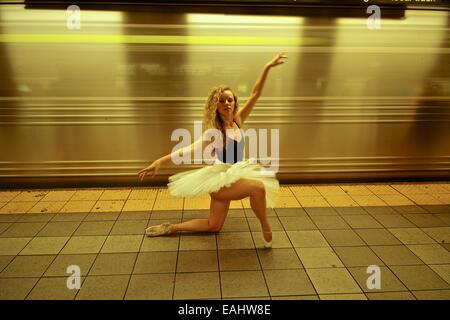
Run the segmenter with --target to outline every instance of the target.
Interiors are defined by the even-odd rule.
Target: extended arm
[[[242,125],[251,112],[256,102],[260,96],[264,87],[265,82],[270,69],[270,68],[284,63],[283,59],[287,59],[287,56],[283,53],[281,53],[267,63],[264,67],[261,73],[255,83],[253,87],[252,92],[248,100],[245,104],[244,107],[237,112],[236,116]]]
[[[148,172],[152,172],[152,177],[154,177],[162,164],[169,162],[173,157],[177,156],[181,156],[187,153],[195,152],[195,150],[199,149],[203,150],[208,141],[203,138],[199,138],[199,139],[190,145],[183,148],[177,150],[156,160],[151,164],[147,167],[138,172],[139,180],[143,181],[144,177],[146,176]]]

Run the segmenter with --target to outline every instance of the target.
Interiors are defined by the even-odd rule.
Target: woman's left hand
[[[286,54],[284,53],[280,53],[274,58],[266,64],[266,67],[273,67],[284,63],[283,59],[287,59],[288,58]]]

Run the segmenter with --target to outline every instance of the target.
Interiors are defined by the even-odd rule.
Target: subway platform
[[[7,190],[0,191],[0,299],[55,299],[70,300],[107,299],[112,300],[133,299],[168,300],[191,299],[297,299],[352,299],[361,300],[450,299],[450,182],[412,182],[407,183],[392,183],[308,185],[282,185],[280,199],[276,207],[268,210],[273,231],[273,249],[264,249],[259,223],[251,210],[248,199],[233,201],[223,229],[217,234],[182,233],[166,237],[149,238],[144,235],[145,227],[168,221],[177,222],[208,215],[209,198],[182,199],[172,198],[166,188],[119,188],[101,189]],[[380,283],[374,287],[369,278],[373,275],[369,266],[379,267]],[[76,286],[74,265],[80,273],[79,290]]]

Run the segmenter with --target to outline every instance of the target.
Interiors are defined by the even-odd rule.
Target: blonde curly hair
[[[225,130],[223,126],[223,122],[217,110],[217,106],[219,102],[220,97],[223,92],[228,90],[232,92],[235,104],[233,112],[233,116],[237,113],[238,109],[238,98],[231,88],[226,85],[220,85],[213,88],[208,97],[205,105],[204,112],[204,121],[203,119],[204,130],[211,129],[215,128],[220,130],[225,134]]]

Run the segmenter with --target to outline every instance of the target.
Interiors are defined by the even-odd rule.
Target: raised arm
[[[287,55],[280,53],[275,57],[268,62],[264,67],[261,73],[255,83],[253,87],[252,92],[249,98],[245,104],[243,108],[242,108],[236,113],[236,117],[242,125],[251,112],[256,102],[260,96],[262,92],[269,70],[273,67],[284,63],[283,59],[287,59]]]

